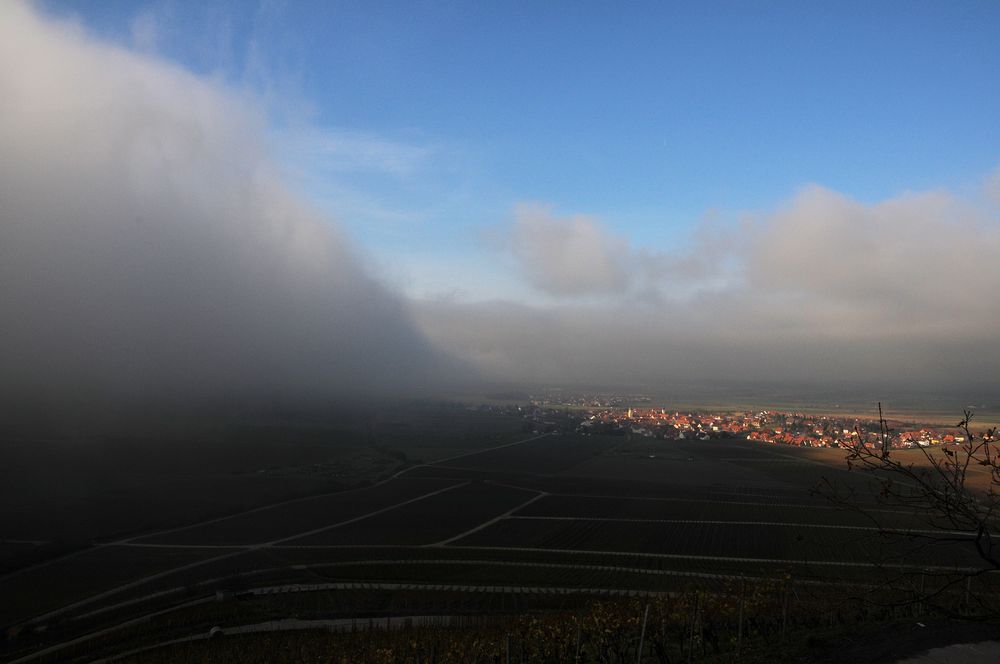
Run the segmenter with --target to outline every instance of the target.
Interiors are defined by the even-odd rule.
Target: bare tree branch
[[[981,585],[1000,569],[1000,550],[993,546],[998,530],[997,512],[1000,507],[1000,456],[996,449],[997,427],[976,433],[972,428],[973,411],[965,410],[958,425],[960,442],[954,448],[944,444],[939,448],[919,446],[918,464],[893,447],[893,434],[879,402],[878,407],[878,433],[867,433],[856,427],[854,436],[844,443],[848,469],[862,474],[872,482],[872,500],[868,500],[854,487],[842,482],[823,481],[816,491],[839,506],[864,517],[875,527],[879,540],[875,564],[885,572],[877,585],[880,591],[904,589],[916,575],[920,578],[921,590],[898,600],[885,593],[877,603],[898,606],[898,601],[945,604],[937,601],[947,596],[952,601],[958,585],[966,584],[962,608],[967,614],[974,599],[981,612],[995,616],[1000,610],[991,600],[991,593],[977,593],[973,599],[970,589],[973,578]],[[940,569],[909,570],[900,562],[926,560],[930,554],[955,563],[955,570],[945,572]],[[978,486],[972,477],[975,473],[981,481],[985,473],[985,486]],[[923,586],[928,577],[935,583],[929,588]],[[901,517],[908,522],[905,528],[899,524]],[[869,592],[869,601],[878,595]]]

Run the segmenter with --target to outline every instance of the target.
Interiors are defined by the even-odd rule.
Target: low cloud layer
[[[541,291],[556,295],[583,295],[620,292],[629,286],[628,262],[630,256],[627,242],[603,229],[594,219],[585,216],[557,217],[545,206],[525,204],[515,209],[515,220],[509,236],[510,249],[530,283]]]
[[[665,387],[681,382],[726,380],[831,384],[867,383],[902,389],[968,389],[995,391],[1000,383],[1000,305],[1000,211],[989,200],[993,182],[988,182],[981,193],[966,201],[946,191],[909,194],[868,205],[819,186],[807,187],[777,211],[744,221],[725,233],[716,228],[700,233],[687,253],[675,254],[628,246],[624,239],[595,233],[596,222],[586,222],[587,256],[614,255],[623,259],[614,277],[594,280],[610,294],[602,302],[580,301],[584,278],[576,279],[577,289],[552,287],[584,272],[583,265],[600,261],[581,257],[579,273],[570,248],[578,238],[561,245],[567,257],[553,262],[559,273],[542,279],[532,261],[522,261],[526,277],[543,292],[563,296],[563,303],[543,308],[506,302],[463,305],[442,301],[424,303],[419,310],[423,327],[432,338],[464,355],[491,375],[550,384],[636,384]],[[519,214],[511,232],[524,243],[560,244],[560,236],[573,238],[573,224],[544,220],[548,227],[531,241]]]
[[[787,207],[771,215],[751,237],[752,244],[746,258],[747,287],[772,299],[775,306],[786,302],[801,310],[802,321],[832,337],[861,339],[886,336],[934,339],[948,348],[976,338],[989,338],[1000,320],[996,298],[1000,288],[1000,218],[996,209],[980,208],[945,191],[907,194],[868,206],[826,189],[810,186],[793,199]]]
[[[580,214],[565,216],[556,215],[549,206],[534,203],[516,205],[512,223],[500,232],[501,245],[514,259],[521,278],[530,286],[545,295],[579,301],[593,300],[602,296],[660,298],[666,286],[673,292],[690,292],[692,288],[714,287],[727,283],[731,280],[729,254],[737,240],[706,223],[700,227],[690,243],[691,249],[685,253],[672,253],[656,247],[636,247],[626,237],[611,230],[594,217]]]
[[[457,366],[431,348],[410,321],[403,303],[368,276],[337,229],[288,192],[277,176],[262,142],[264,122],[240,96],[160,61],[91,40],[77,27],[43,18],[21,2],[0,2],[0,274],[0,391],[8,396],[40,399],[199,398],[210,396],[280,398],[380,392],[418,392],[451,375]]]

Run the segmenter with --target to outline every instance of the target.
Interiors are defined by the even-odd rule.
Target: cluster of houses
[[[527,405],[482,407],[522,417],[525,421],[525,430],[540,433],[578,432],[582,434],[627,435],[671,440],[678,439],[708,440],[715,438],[745,439],[766,443],[810,447],[836,447],[853,446],[860,442],[869,447],[881,447],[881,434],[878,419],[847,416],[794,413],[770,410],[737,412],[682,411],[652,406],[653,398],[622,395],[600,397],[558,394],[532,398]],[[899,421],[889,421],[888,446],[897,449],[962,444],[966,440],[963,431]]]
[[[861,443],[873,447],[880,445],[881,435],[878,421],[858,418],[767,411],[732,413],[714,413],[669,411],[664,408],[609,408],[587,412],[577,429],[581,433],[626,434],[667,439],[743,438],[767,443],[809,447],[839,447]],[[963,435],[943,432],[931,427],[894,422],[888,434],[889,446],[896,449],[962,443],[965,439]]]

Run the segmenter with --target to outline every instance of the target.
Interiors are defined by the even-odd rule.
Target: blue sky
[[[47,2],[49,14],[77,16],[91,33],[150,53],[258,96],[269,117],[275,149],[295,184],[339,223],[389,279],[416,296],[454,291],[466,298],[538,297],[510,268],[497,239],[521,202],[548,204],[554,215],[587,215],[634,247],[655,249],[688,244],[704,217],[727,220],[780,208],[806,184],[817,183],[863,203],[874,203],[910,191],[973,189],[1000,164],[1000,50],[995,43],[1000,9],[996,2],[690,3],[622,3],[128,2]]]

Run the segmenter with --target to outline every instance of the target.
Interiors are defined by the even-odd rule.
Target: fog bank
[[[0,393],[29,402],[160,400],[317,398],[351,394],[426,393],[459,371],[459,365],[431,347],[412,323],[401,300],[370,276],[338,229],[291,193],[277,175],[265,145],[265,121],[246,97],[159,60],[95,41],[74,25],[43,18],[22,2],[0,3],[0,281]]]

